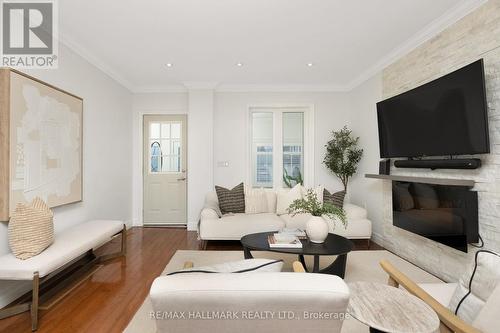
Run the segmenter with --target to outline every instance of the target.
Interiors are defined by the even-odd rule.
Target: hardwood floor
[[[138,227],[128,230],[127,247],[128,252],[126,258],[118,258],[105,264],[61,301],[48,310],[41,311],[38,332],[42,333],[73,332],[122,332],[144,300],[148,293],[152,282],[162,271],[176,251],[180,249],[198,250],[200,245],[195,232],[189,232],[184,229],[170,228],[142,228]],[[4,333],[31,332],[29,312],[0,321],[0,332]],[[206,250],[241,250],[239,242],[226,241],[222,242],[208,242]],[[99,251],[108,251],[120,247],[120,240],[117,239],[102,247]],[[357,250],[367,249],[367,241],[355,241]],[[383,249],[372,241],[370,249]]]

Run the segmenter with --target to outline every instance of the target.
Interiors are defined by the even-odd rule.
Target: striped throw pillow
[[[220,211],[221,209],[222,214],[235,213],[245,213],[245,203],[244,184],[240,183],[231,190],[218,186],[214,186],[216,191],[219,203]]]
[[[324,189],[323,194],[323,202],[325,203],[329,203],[340,208],[343,208],[343,205],[346,192],[344,191],[339,191],[332,194],[328,191],[329,190]]]
[[[16,258],[24,260],[28,259],[39,254],[54,242],[54,237],[53,214],[45,202],[39,198],[35,198],[31,204],[18,203],[8,225],[8,238],[10,247],[12,252]]]

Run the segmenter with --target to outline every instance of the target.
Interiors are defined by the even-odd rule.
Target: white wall
[[[382,210],[383,197],[382,195],[383,185],[381,181],[370,179],[363,177],[367,173],[379,173],[378,167],[380,159],[379,148],[376,103],[382,99],[382,78],[380,73],[353,89],[350,93],[350,105],[351,115],[350,122],[353,135],[360,137],[359,144],[364,151],[359,165],[357,174],[352,177],[350,184],[350,200],[351,202],[367,209],[373,228],[373,240],[380,242],[383,233],[382,224],[383,217]]]
[[[142,226],[143,192],[143,161],[142,157],[143,145],[143,114],[188,114],[188,93],[148,93],[146,94],[134,94],[132,98],[132,152],[132,224],[135,226]],[[190,141],[188,136],[188,146]]]
[[[188,97],[188,170],[187,176],[188,180],[188,227],[192,230],[196,229],[200,214],[201,209],[203,206],[206,193],[213,189],[213,152],[214,148],[213,144],[214,98],[214,90],[204,89],[189,90]]]
[[[38,70],[26,71],[28,74],[84,98],[83,125],[83,201],[81,202],[53,209],[56,233],[69,227],[90,219],[119,219],[131,224],[131,153],[130,149],[131,141],[131,111],[132,97],[130,92],[93,66],[64,46],[60,44],[59,55],[59,68],[55,70]],[[12,300],[27,286],[23,283],[12,283],[0,282],[0,307]],[[0,254],[4,254],[9,252],[7,237],[7,223],[0,223]]]
[[[324,147],[330,136],[331,131],[340,129],[345,125],[349,125],[349,97],[347,93],[322,92],[298,93],[294,92],[284,93],[259,93],[255,92],[247,93],[219,93],[215,94],[214,131],[214,184],[231,187],[247,179],[247,141],[248,107],[254,105],[310,105],[314,105],[314,150],[315,154],[314,161],[314,183],[323,185],[332,190],[342,190],[342,185],[324,166],[322,162],[326,151]],[[228,161],[229,167],[217,166],[217,162]]]
[[[193,102],[199,98],[191,99],[188,93],[143,93],[133,95],[133,139],[133,217],[134,225],[142,225],[142,117],[143,113],[162,114],[188,114],[188,153],[191,157],[188,166],[188,205],[190,229],[195,228],[196,220],[203,204],[202,200],[208,188],[213,188],[214,184],[230,187],[247,180],[247,118],[249,105],[313,105],[315,120],[314,147],[315,154],[314,163],[314,183],[323,185],[332,190],[342,190],[342,185],[322,164],[325,151],[324,145],[330,138],[331,130],[337,130],[350,123],[349,113],[350,101],[348,93],[319,92],[315,93],[274,93],[240,92],[236,93],[216,92],[213,96],[213,114],[206,108],[207,102],[193,109]],[[213,141],[212,156],[202,156],[203,162],[195,162],[194,156],[210,152],[210,148],[205,145]],[[217,167],[217,161],[229,161],[229,167]],[[194,148],[199,148],[204,147],[200,153],[189,151]]]

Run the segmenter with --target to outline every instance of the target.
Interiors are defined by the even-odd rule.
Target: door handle
[[[177,181],[185,181],[186,180],[185,176],[184,178],[178,178]]]

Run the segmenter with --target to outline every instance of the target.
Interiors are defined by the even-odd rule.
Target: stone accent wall
[[[430,81],[483,57],[485,64],[486,85],[489,114],[489,123],[491,154],[480,156],[484,165],[478,170],[452,170],[402,169],[392,168],[391,172],[395,174],[434,177],[472,179],[476,181],[475,191],[479,193],[479,215],[480,233],[485,242],[485,247],[494,251],[500,252],[500,0],[491,0],[436,36],[383,70],[383,98],[390,97]],[[456,281],[464,271],[466,266],[472,259],[475,252],[473,247],[469,247],[469,253],[466,254],[392,226],[392,199],[390,182],[384,181],[383,243],[385,247],[446,281]]]

